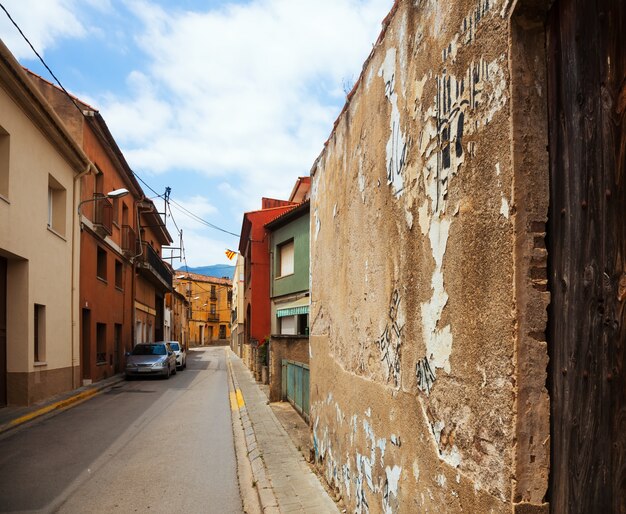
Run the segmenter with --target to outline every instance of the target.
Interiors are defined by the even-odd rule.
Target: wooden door
[[[624,115],[626,111],[626,2],[622,0],[557,0],[551,10],[547,25],[548,100],[550,135],[550,214],[548,233],[551,301],[548,335],[550,358],[551,428],[551,472],[549,497],[552,513],[595,513],[626,512],[626,371],[624,367],[626,279],[626,136]]]

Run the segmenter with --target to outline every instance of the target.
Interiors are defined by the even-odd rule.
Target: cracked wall
[[[516,241],[509,60],[509,3],[503,0],[407,1],[397,2],[352,94],[312,172],[311,263],[311,420],[317,464],[354,512],[426,512],[431,511],[510,512],[515,478],[516,400],[516,296],[514,270]]]

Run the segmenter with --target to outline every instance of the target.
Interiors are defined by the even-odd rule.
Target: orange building
[[[99,112],[78,98],[68,96],[65,92],[39,76],[29,72],[29,76],[64,122],[73,138],[83,149],[93,164],[89,172],[82,177],[80,183],[80,286],[79,290],[81,374],[83,383],[95,382],[124,370],[125,354],[135,343],[164,339],[164,295],[171,290],[172,271],[161,259],[161,247],[170,243],[171,238],[154,204],[148,200]]]
[[[200,346],[211,344],[229,344],[230,334],[230,315],[231,309],[230,304],[232,296],[232,281],[227,278],[216,278],[193,273],[182,272],[175,278],[174,287],[177,291],[185,295],[189,302],[189,345]]]

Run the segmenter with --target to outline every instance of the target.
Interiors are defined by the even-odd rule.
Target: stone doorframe
[[[549,202],[549,163],[548,144],[547,73],[545,45],[545,32],[547,13],[553,0],[516,0],[509,11],[510,42],[509,63],[510,73],[512,154],[513,160],[513,198],[515,238],[514,269],[516,336],[514,361],[516,391],[515,416],[515,442],[513,463],[512,492],[513,512],[550,512],[545,496],[548,492],[550,465],[550,401],[547,387],[548,373],[548,347],[546,339],[550,294],[548,286],[546,236]]]

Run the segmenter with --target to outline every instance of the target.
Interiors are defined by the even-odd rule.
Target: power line
[[[60,88],[78,110],[84,118],[86,114],[76,101],[74,97],[69,93],[55,74],[35,48],[31,42],[1,2],[0,7],[14,26],[45,68],[48,71]],[[185,208],[173,200],[168,200],[173,203],[183,212],[193,219],[211,228],[240,238],[240,234],[236,234],[220,227],[204,219]],[[131,173],[147,188],[156,195],[154,198],[164,198],[164,195],[159,193],[144,180],[134,171],[131,169]]]

